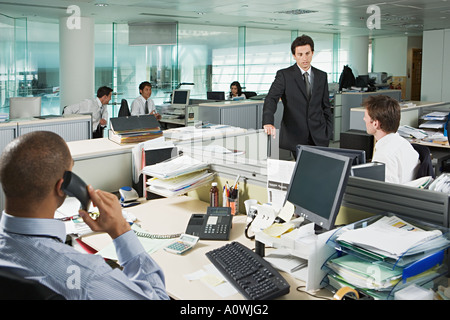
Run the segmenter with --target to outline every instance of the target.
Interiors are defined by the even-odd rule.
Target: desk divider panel
[[[388,212],[449,228],[449,194],[411,187],[355,177],[349,177],[348,183],[342,204],[344,206],[368,212],[378,214]]]

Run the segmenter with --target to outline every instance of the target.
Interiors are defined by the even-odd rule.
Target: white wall
[[[422,74],[421,100],[426,101],[439,101],[450,102],[450,63],[448,58],[450,55],[450,29],[441,30],[425,31],[423,35]]]
[[[397,37],[377,38],[373,40],[373,72],[387,72],[389,76],[407,76],[407,59],[408,39],[407,35],[402,37]]]

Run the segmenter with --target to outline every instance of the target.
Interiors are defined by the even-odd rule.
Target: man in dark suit
[[[265,132],[275,138],[276,132],[274,125],[274,117],[279,99],[283,101],[284,109],[280,132],[280,147],[291,151],[296,157],[296,144],[309,145],[327,146],[332,135],[333,123],[328,88],[327,73],[310,66],[314,52],[314,42],[308,35],[302,35],[294,40],[291,46],[291,50],[296,63],[292,66],[278,71],[265,100],[263,110],[263,125]]]

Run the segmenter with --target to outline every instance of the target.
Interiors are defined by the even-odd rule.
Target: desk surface
[[[131,153],[131,149],[136,145],[134,144],[124,145],[120,145],[112,141],[107,138],[100,138],[98,139],[92,139],[75,141],[71,141],[67,143],[72,156],[75,160],[88,157],[111,155],[113,154],[126,153]]]
[[[151,255],[164,271],[166,282],[166,288],[169,295],[174,299],[189,300],[244,299],[239,293],[230,297],[222,298],[199,280],[189,281],[183,275],[194,273],[210,263],[205,253],[213,249],[225,245],[226,241],[210,241],[200,240],[195,247],[184,255],[176,255],[160,250]],[[208,204],[204,202],[184,196],[178,197],[152,200],[126,210],[138,217],[140,225],[148,232],[158,234],[164,234],[183,233],[185,230],[192,213],[205,213]],[[246,223],[246,215],[233,216],[233,224],[230,236],[230,241],[238,241],[253,249],[255,243],[244,236],[244,231]],[[304,286],[304,282],[293,278],[285,273],[281,273],[291,286],[289,294],[278,299],[286,299],[308,300],[315,298],[305,293],[297,291],[297,287]],[[97,250],[102,249],[112,241],[107,234],[98,234],[84,237],[83,241]],[[320,297],[325,296],[331,299],[332,295],[328,290],[322,289],[316,294]]]

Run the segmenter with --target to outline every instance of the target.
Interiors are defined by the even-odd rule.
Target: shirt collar
[[[96,101],[98,106],[101,107],[103,106],[99,98],[97,97],[96,96]]]
[[[297,66],[300,70],[302,74],[302,75],[306,72],[308,72],[308,75],[311,75],[311,71],[312,67],[310,66],[311,67],[307,70],[306,71],[304,70],[297,64]]]
[[[19,234],[31,236],[41,236],[46,237],[55,238],[59,240],[64,243],[66,238],[66,231],[64,223],[61,221],[53,219],[31,218],[27,218],[17,217],[10,215],[3,211],[0,221],[0,229],[5,230],[3,231]]]
[[[390,133],[384,136],[375,143],[379,145],[379,146],[389,142],[394,136],[398,135],[398,133]]]
[[[145,103],[146,101],[150,100],[150,98],[146,100],[141,94],[139,97],[141,100],[141,101]]]

